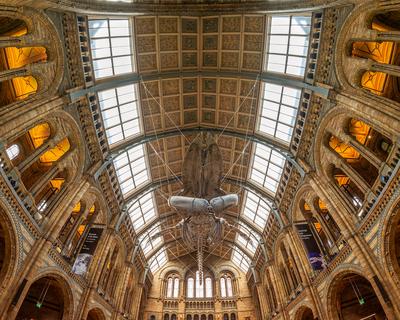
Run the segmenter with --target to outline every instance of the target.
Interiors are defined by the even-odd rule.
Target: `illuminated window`
[[[93,66],[96,79],[132,72],[133,72],[131,34],[131,27],[128,19],[91,19],[88,21],[89,29],[90,43]]]
[[[190,276],[187,280],[187,297],[190,298],[194,298],[194,279],[191,277]]]
[[[148,256],[151,251],[156,248],[160,245],[162,244],[162,237],[160,236],[153,238],[151,238],[161,231],[160,227],[155,227],[157,228],[152,228],[151,230],[146,232],[142,235],[141,235],[139,239],[141,246],[142,249],[145,256]]]
[[[264,83],[264,92],[262,100],[262,106],[258,130],[262,133],[267,134],[284,141],[290,144],[294,128],[299,105],[300,102],[301,90],[267,83]]]
[[[257,143],[256,146],[250,175],[250,179],[257,183],[261,185],[274,194],[276,192],[282,173],[285,162],[285,158],[279,153],[264,145]]]
[[[155,204],[154,206],[153,192],[151,192],[134,201],[132,205],[129,207],[128,212],[136,232],[147,223],[152,220],[156,217]]]
[[[200,280],[200,275],[199,271],[196,271],[196,298],[203,298],[204,296],[204,280],[203,278],[201,282]]]
[[[18,145],[16,144],[14,144],[12,145],[6,149],[7,156],[8,156],[10,160],[12,160],[16,158],[20,153],[20,149]]]
[[[244,201],[243,214],[244,218],[250,222],[254,223],[260,230],[263,230],[265,226],[270,213],[270,207],[271,203],[268,200],[262,199],[255,194],[247,191],[245,194]],[[243,243],[247,243],[247,240],[243,239]]]
[[[37,207],[38,211],[41,212],[45,212],[43,211],[47,208],[48,204],[47,201],[43,199],[43,200],[40,201]]]
[[[162,248],[149,260],[150,269],[153,273],[157,271],[160,268],[167,262],[167,258],[166,253],[164,248]]]
[[[179,278],[175,278],[174,281],[173,297],[174,298],[178,298],[179,294]]]
[[[237,239],[238,243],[242,245],[244,248],[248,249],[250,253],[254,255],[256,251],[258,242],[256,238],[254,236],[252,232],[241,223],[239,225],[239,230],[245,234],[249,239],[247,239],[240,234],[238,232],[237,237]],[[259,210],[263,210],[260,207]],[[263,229],[265,225],[265,222],[263,227],[262,225]],[[266,218],[265,221],[266,223]]]
[[[110,145],[140,133],[140,129],[139,120],[137,98],[136,89],[136,85],[129,85],[112,89],[98,92],[99,103],[108,141]]]
[[[275,72],[288,74],[298,76],[304,76],[305,72],[308,50],[311,25],[311,16],[274,16],[269,19],[269,25],[267,39],[267,46],[266,50],[267,54],[266,59],[266,70]]]
[[[239,267],[245,272],[247,272],[250,266],[250,260],[239,248],[235,246],[233,250],[232,259],[233,263],[234,263]]]
[[[148,181],[149,177],[145,160],[144,147],[143,145],[139,145],[128,150],[124,152],[113,160],[121,190],[124,195],[125,195],[134,189],[138,186]]]
[[[179,279],[177,276],[173,275],[171,276],[169,276],[167,282],[167,298],[178,298],[179,294]]]
[[[211,298],[213,297],[212,280],[210,277],[206,277],[205,280],[205,294],[206,298]]]
[[[220,282],[221,296],[223,298],[229,297],[233,297],[232,279],[230,275],[224,275],[220,278]]]

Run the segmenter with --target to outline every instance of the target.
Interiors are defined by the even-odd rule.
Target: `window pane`
[[[170,297],[168,298],[172,297],[173,285],[173,280],[172,278],[168,278],[167,285],[167,297]]]
[[[174,287],[173,294],[173,298],[178,298],[179,294],[179,278],[175,278],[174,281]]]
[[[303,77],[305,73],[306,58],[308,53],[308,46],[311,27],[311,16],[272,16],[270,19],[270,23],[267,42],[268,44],[266,51],[266,70],[269,71],[288,74]]]
[[[105,77],[132,72],[134,71],[132,62],[133,56],[131,42],[130,24],[128,19],[103,19],[101,20],[93,19],[88,20],[91,51],[91,53],[94,71],[96,79],[100,79]]]
[[[225,297],[227,296],[226,291],[226,287],[225,278],[223,277],[220,278],[220,283],[221,297]]]
[[[229,276],[226,280],[227,288],[227,293],[228,297],[232,297],[233,295],[232,284],[232,280]]]
[[[187,283],[187,297],[190,298],[194,298],[194,279],[192,278],[188,278]]]
[[[211,298],[213,297],[212,280],[211,278],[207,277],[205,280],[206,292],[206,296],[207,298]]]

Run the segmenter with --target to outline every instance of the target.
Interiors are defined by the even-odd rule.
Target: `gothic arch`
[[[317,313],[314,306],[310,303],[308,302],[304,302],[306,303],[302,303],[296,307],[294,314],[294,319],[292,320],[304,320],[303,318],[306,314],[308,315],[310,311],[314,317]],[[306,320],[310,320],[312,319],[306,318]]]

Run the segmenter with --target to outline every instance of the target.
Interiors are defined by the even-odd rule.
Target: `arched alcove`
[[[66,319],[70,316],[72,305],[71,297],[68,293],[69,289],[65,281],[61,280],[59,276],[47,275],[34,281],[30,286],[24,297],[19,309],[15,320],[33,319],[55,319],[59,320]]]
[[[106,320],[106,318],[103,312],[98,308],[94,308],[89,311],[87,316],[87,320]]]
[[[376,293],[369,280],[357,273],[351,272],[346,272],[336,276],[332,283],[330,300],[328,298],[328,309],[330,313],[330,319],[334,320],[339,319],[354,320],[365,319],[369,319],[369,317],[376,317],[370,319],[386,320],[386,314]]]

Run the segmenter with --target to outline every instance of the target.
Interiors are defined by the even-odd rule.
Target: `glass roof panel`
[[[271,202],[265,199],[262,199],[257,195],[250,191],[246,191],[244,196],[243,215],[246,220],[254,224],[260,230],[264,229],[271,210],[270,208]],[[254,245],[257,246],[257,240]],[[244,227],[242,224],[242,228]]]
[[[153,273],[155,272],[163,266],[168,260],[167,261],[167,256],[164,248],[162,248],[149,260],[150,269]]]
[[[150,192],[143,196],[139,199],[134,201],[132,205],[129,207],[128,212],[135,230],[137,232],[144,226],[148,223],[154,220],[157,216],[155,207],[154,202],[153,192]]]
[[[234,246],[233,249],[232,258],[232,262],[236,264],[239,267],[245,272],[247,272],[250,266],[251,261],[250,260],[237,246]]]
[[[145,256],[147,257],[152,251],[163,243],[161,235],[157,237],[153,238],[151,238],[161,231],[161,229],[158,225],[157,227],[151,229],[151,230],[147,231],[140,236],[139,239],[141,247]]]
[[[147,167],[145,158],[144,145],[139,145],[128,150],[124,152],[118,156],[113,160],[114,165],[123,195],[126,196],[130,192],[140,185],[144,183],[149,181],[149,175]]]
[[[239,230],[245,234],[248,238],[243,237],[242,235],[238,233],[236,239],[238,243],[242,245],[242,247],[246,248],[253,256],[258,246],[258,242],[256,238],[249,228],[245,226],[241,221],[239,224]],[[250,239],[251,241],[248,240]]]
[[[262,105],[260,114],[260,118],[257,130],[261,133],[269,135],[282,140],[287,143],[290,143],[294,128],[301,97],[301,91],[302,90],[268,83],[264,83],[264,89],[261,104]]]
[[[89,19],[88,22],[90,43],[94,74],[96,79],[132,72],[134,71],[131,38],[131,25],[129,19],[123,19],[115,18],[111,19],[108,18],[104,19]]]
[[[258,143],[256,143],[255,154],[254,152],[253,161],[250,172],[250,179],[256,183],[262,186],[268,190],[275,195],[282,174],[285,163],[285,158],[281,154],[274,150],[268,147]]]
[[[311,26],[311,16],[291,16],[272,16],[269,20],[269,26],[267,36],[266,60],[265,70],[269,71],[288,74],[303,77],[305,73]]]
[[[112,145],[125,139],[136,135],[142,132],[141,131],[138,111],[137,90],[137,84],[131,84],[129,85],[97,92],[104,125],[109,145]]]

